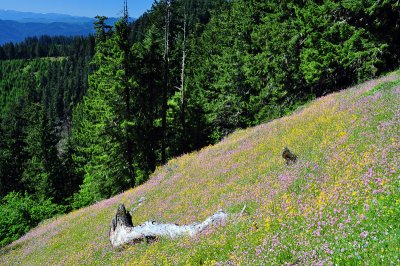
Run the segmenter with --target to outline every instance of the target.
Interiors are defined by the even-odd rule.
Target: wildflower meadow
[[[400,73],[393,73],[382,78],[364,83],[349,89],[322,97],[300,108],[289,116],[252,128],[235,132],[217,144],[172,160],[166,165],[157,169],[150,180],[141,186],[89,207],[44,222],[20,239],[0,251],[0,265],[106,265],[117,264],[140,265],[385,265],[400,265]],[[193,238],[163,239],[150,243],[141,243],[113,250],[107,236],[111,221],[119,203],[124,203],[128,210],[134,209],[142,196],[144,201],[133,213],[133,224],[137,225],[149,220],[185,224],[200,221],[220,209],[227,211],[231,216],[223,225],[206,231]],[[286,165],[281,156],[282,148],[288,146],[298,157],[296,164]],[[239,214],[245,205],[244,213]]]

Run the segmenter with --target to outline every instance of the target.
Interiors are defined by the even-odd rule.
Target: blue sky
[[[119,17],[122,13],[124,0],[0,0],[0,9],[14,10],[18,11],[40,13],[57,13],[91,17],[98,15],[104,15],[110,17]],[[154,0],[128,0],[129,12],[131,17],[137,18],[138,17],[151,7]]]

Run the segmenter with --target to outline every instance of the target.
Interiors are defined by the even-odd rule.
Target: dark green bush
[[[26,194],[11,192],[2,199],[0,203],[0,246],[4,246],[16,240],[40,222],[53,216],[59,213],[62,213],[64,208],[56,204],[52,203],[51,199],[42,200],[34,198],[33,196]]]

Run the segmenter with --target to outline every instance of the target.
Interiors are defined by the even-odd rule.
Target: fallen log
[[[175,238],[185,236],[193,237],[207,228],[218,224],[227,219],[227,214],[220,210],[202,222],[198,223],[194,223],[187,225],[165,224],[161,224],[154,221],[147,221],[141,225],[133,226],[130,214],[126,210],[123,204],[119,206],[116,214],[112,221],[109,237],[113,247],[119,247],[128,244],[141,242],[145,240],[153,240],[162,237]]]

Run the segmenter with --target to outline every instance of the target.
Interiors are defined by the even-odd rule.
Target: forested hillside
[[[322,1],[182,0],[161,0],[155,2],[151,10],[133,23],[129,23],[127,11],[114,27],[107,25],[105,17],[97,17],[95,37],[81,38],[47,37],[27,39],[24,43],[3,45],[0,49],[1,66],[0,71],[0,192],[2,196],[0,222],[1,244],[6,244],[20,236],[42,219],[61,212],[88,205],[143,183],[154,170],[171,158],[217,142],[237,129],[259,124],[283,116],[310,100],[375,76],[398,67],[400,58],[400,5],[398,1]]]
[[[400,179],[400,159],[398,155],[400,140],[398,132],[400,121],[400,77],[398,72],[318,99],[288,116],[258,126],[235,132],[219,143],[169,161],[166,165],[157,169],[148,182],[111,198],[44,222],[21,238],[0,251],[0,265],[7,265],[204,265],[398,265],[400,261]],[[184,236],[174,239],[166,237],[128,244],[121,248],[114,248],[110,240],[111,220],[122,202],[132,215],[132,224],[139,228],[146,221],[185,225],[203,220],[221,208],[229,218],[216,227],[208,228],[194,237]],[[297,162],[287,165],[282,157],[282,149],[286,144],[297,156]]]
[[[89,63],[93,55],[94,47],[94,37],[83,38],[49,37],[45,36],[40,38],[31,38],[20,44],[8,44],[0,47],[0,53],[2,57],[0,63],[0,178],[1,214],[0,225],[1,245],[6,244],[20,236],[43,219],[49,218],[55,214],[70,210],[70,197],[78,190],[82,180],[80,176],[76,174],[68,138],[71,128],[71,115],[75,104],[80,101],[88,88],[87,78],[91,68]]]

